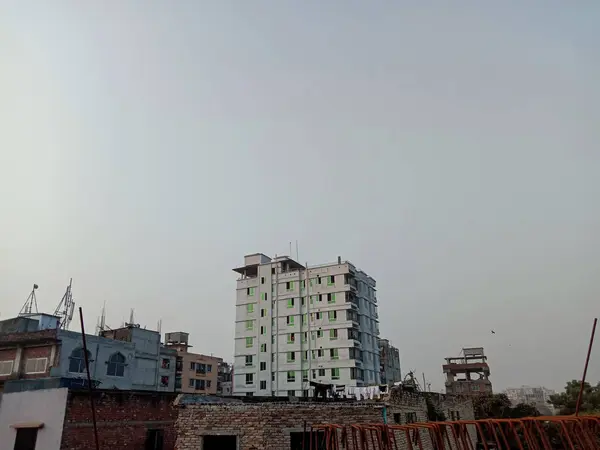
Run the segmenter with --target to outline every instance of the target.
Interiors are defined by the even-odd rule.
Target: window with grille
[[[12,361],[0,361],[0,375],[10,375],[12,372],[14,361],[10,360]]]
[[[83,348],[78,348],[72,351],[70,356],[69,367],[69,372],[74,373],[84,373],[86,369],[85,364],[85,356]],[[92,361],[91,360],[91,355],[88,350],[88,362]]]
[[[25,369],[25,374],[45,373],[47,365],[47,358],[32,358],[26,360]]]

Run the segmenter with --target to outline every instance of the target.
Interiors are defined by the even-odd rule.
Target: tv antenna
[[[37,314],[38,312],[36,295],[35,294],[35,290],[37,290],[39,286],[37,284],[33,284],[33,288],[26,301],[19,312],[19,316],[31,314]]]
[[[63,329],[68,330],[71,321],[73,317],[75,302],[73,301],[71,288],[72,284],[72,277],[69,284],[63,296],[54,313],[54,315],[60,318],[60,324],[59,328]]]

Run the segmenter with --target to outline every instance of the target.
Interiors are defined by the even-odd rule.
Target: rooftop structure
[[[399,352],[398,348],[391,345],[388,339],[379,339],[380,361],[380,373],[381,383],[391,385],[397,382],[402,381],[401,372]]]
[[[489,379],[490,371],[484,351],[483,347],[475,347],[473,348],[463,348],[461,352],[463,356],[451,357],[446,358],[446,364],[443,365],[443,372],[446,376],[445,388],[447,394],[452,394],[475,395],[487,393],[492,393],[492,385]]]

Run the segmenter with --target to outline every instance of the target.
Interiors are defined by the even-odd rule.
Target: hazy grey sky
[[[539,383],[555,389],[580,376],[593,317],[600,315],[600,42],[598,1],[322,1],[4,1],[0,5],[0,316],[15,316],[34,282],[39,283],[38,300],[43,310],[53,310],[72,276],[75,299],[83,307],[90,332],[105,300],[110,324],[117,326],[135,308],[137,321],[152,328],[161,317],[164,331],[189,330],[195,350],[232,359],[236,267],[248,252],[287,253],[289,241],[299,240],[301,262],[317,263],[347,258],[377,279],[382,334],[400,348],[403,369],[424,372],[434,388],[444,387],[440,364],[465,346],[485,346],[495,388]],[[591,381],[600,381],[600,345],[598,341],[589,372]]]

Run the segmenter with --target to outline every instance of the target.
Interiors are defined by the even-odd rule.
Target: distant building
[[[189,333],[183,332],[174,332],[165,334],[165,344],[166,348],[174,350],[177,356],[176,369],[176,390],[180,392],[191,393],[218,394],[218,377],[219,367],[223,362],[222,358],[189,352]]]
[[[389,343],[389,340],[385,339],[379,339],[380,361],[380,370],[381,384],[386,384],[391,385],[396,382],[402,381],[399,353],[398,349]]]
[[[313,393],[312,382],[350,386],[365,386],[380,384],[380,367],[378,342],[379,330],[377,308],[376,281],[351,263],[340,258],[336,262],[306,267],[287,256],[271,258],[261,253],[244,256],[244,265],[233,270],[240,275],[237,281],[235,329],[234,395],[277,396],[305,396]]]
[[[462,356],[446,358],[446,364],[443,365],[443,373],[447,375],[445,385],[447,394],[475,395],[492,393],[492,385],[489,379],[490,371],[484,351],[483,347],[462,348]]]
[[[218,378],[217,387],[217,394],[225,396],[229,396],[233,394],[233,388],[232,384],[233,378],[233,366],[223,361],[219,366]]]
[[[46,379],[59,379],[59,383],[53,382],[52,387],[75,387],[87,386],[87,379],[83,346],[81,333],[60,329],[56,316],[45,314],[37,314],[0,321],[0,392],[7,381],[16,381],[22,390],[28,390],[31,386],[46,383]],[[161,347],[159,332],[142,329],[138,326],[130,325],[120,329],[103,332],[103,336],[86,335],[90,376],[95,386],[101,389],[137,390],[173,392],[175,387],[175,372],[176,352]]]
[[[515,406],[520,403],[535,406],[542,415],[554,415],[555,411],[554,407],[550,402],[550,396],[556,394],[556,392],[541,386],[536,387],[526,386],[525,385],[518,388],[509,388],[504,391],[513,406]]]

